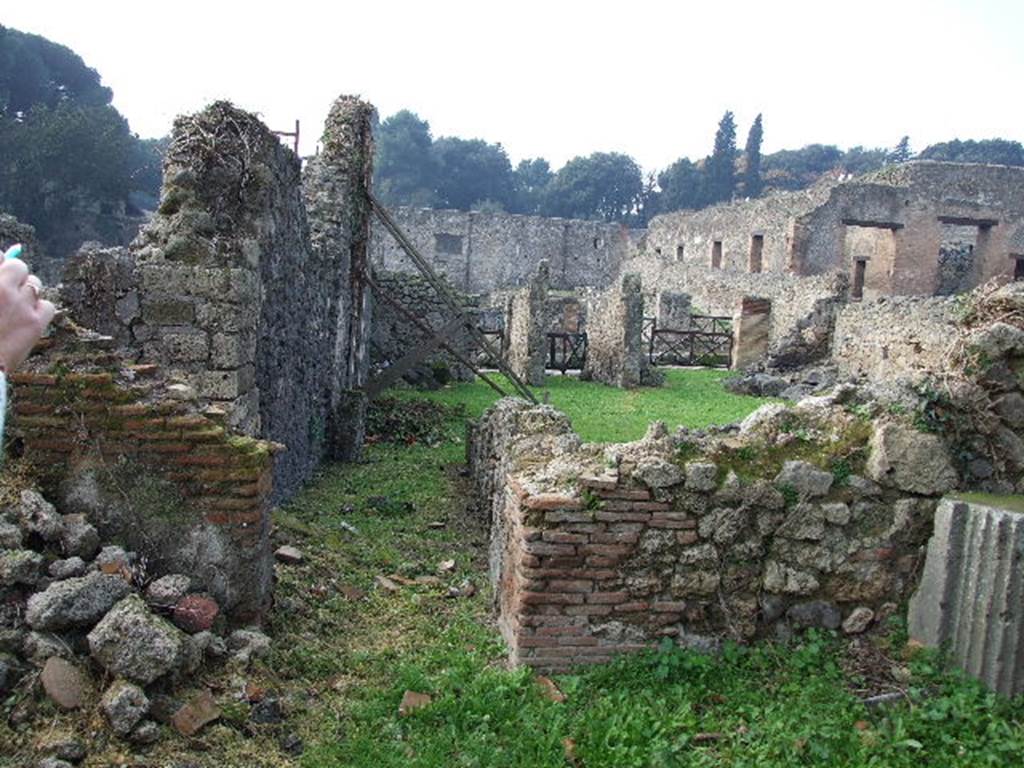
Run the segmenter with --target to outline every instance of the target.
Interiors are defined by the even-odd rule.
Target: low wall
[[[1024,693],[1024,611],[1020,608],[1024,589],[1024,571],[1020,566],[1024,545],[1024,514],[973,503],[945,499],[939,506],[935,520],[935,531],[929,543],[920,587],[910,602],[908,619],[910,636],[930,647],[946,647],[959,666],[994,690],[1007,696]]]
[[[491,573],[496,589],[500,626],[513,662],[552,672],[606,660],[620,653],[646,648],[669,636],[685,646],[713,647],[726,638],[741,640],[815,626],[859,632],[909,594],[938,497],[958,481],[941,440],[892,422],[866,423],[832,402],[814,402],[792,409],[772,405],[748,419],[738,437],[709,438],[684,433],[671,437],[657,423],[640,442],[607,446],[581,443],[564,416],[551,409],[507,398],[487,412],[470,435],[470,465],[482,510],[491,518]]]

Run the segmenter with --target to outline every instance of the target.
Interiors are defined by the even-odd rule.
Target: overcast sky
[[[453,135],[502,143],[513,161],[542,155],[556,168],[571,157],[598,151],[625,151],[649,170],[660,169],[682,155],[696,159],[709,153],[717,122],[727,108],[736,114],[740,147],[753,116],[764,112],[764,152],[817,142],[841,145],[892,146],[906,133],[915,149],[949,138],[1024,138],[1024,0],[856,0],[852,2],[781,0],[690,2],[523,0],[508,2],[425,0],[230,2],[217,1],[7,0],[0,24],[42,35],[75,49],[114,91],[114,104],[143,138],[166,134],[174,116],[223,97],[260,114],[273,129],[290,129],[297,117],[302,123],[302,154],[312,153],[330,103],[339,94],[358,94],[375,104],[383,118],[405,107],[429,120],[434,136]]]

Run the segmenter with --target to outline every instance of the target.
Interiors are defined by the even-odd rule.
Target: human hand
[[[39,299],[39,292],[42,286],[41,281],[35,276],[30,274],[25,262],[17,258],[9,258],[0,263],[0,362],[8,372],[15,369],[23,362],[54,316],[55,308],[51,302]]]

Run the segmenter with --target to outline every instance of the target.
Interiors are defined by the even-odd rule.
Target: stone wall
[[[658,385],[661,375],[650,364],[642,337],[644,313],[644,299],[640,277],[635,274],[625,274],[620,284],[593,298],[588,304],[586,315],[588,340],[587,358],[581,377],[618,387],[633,388],[642,385]]]
[[[491,213],[399,207],[390,211],[394,219],[433,268],[444,274],[461,290],[471,293],[486,293],[524,286],[535,272],[541,260],[549,260],[551,285],[555,290],[586,286],[605,287],[611,284],[633,242],[634,234],[617,224],[577,220]],[[383,227],[373,226],[372,259],[377,268],[389,271],[410,272],[413,268],[407,256]]]
[[[137,364],[116,352],[114,340],[62,323],[20,372],[10,374],[12,412],[9,421],[8,460],[20,453],[62,513],[84,514],[105,538],[144,555],[148,577],[186,572],[236,620],[256,619],[269,605],[272,576],[269,537],[273,455],[281,446],[231,434],[224,408],[197,399],[189,386],[174,382],[158,364]]]
[[[990,688],[1008,697],[1024,693],[1024,656],[1021,651],[1024,640],[1024,614],[1020,609],[1021,596],[1024,591],[1024,572],[1019,566],[1024,547],[1024,514],[981,504],[945,499],[936,513],[934,534],[929,543],[920,587],[909,603],[908,620],[910,637],[929,647],[945,648],[960,667]]]
[[[720,205],[699,211],[683,211],[659,215],[651,221],[645,244],[646,253],[666,261],[719,270],[730,281],[735,274],[765,272],[819,275],[837,271],[853,279],[861,261],[866,298],[882,295],[931,295],[972,289],[993,278],[1012,279],[1016,255],[1024,255],[1024,170],[1011,167],[919,161],[893,166],[850,180],[830,179],[802,192],[770,194],[762,198]],[[972,231],[958,234],[974,243],[969,263],[951,277],[943,253],[950,226]]]
[[[508,300],[505,324],[507,360],[512,372],[530,386],[543,386],[547,356],[547,336],[549,321],[548,309],[549,267],[547,260],[542,260],[528,286],[513,293]]]
[[[372,311],[371,370],[375,373],[382,372],[428,340],[426,334],[380,297],[375,298]],[[415,316],[436,331],[441,331],[454,317],[453,312],[423,276],[398,273],[376,272],[374,278],[376,284]],[[468,381],[473,379],[472,371],[448,352],[439,349],[429,355],[403,377],[409,384],[431,388],[444,384],[451,380]],[[470,359],[474,358],[475,344],[468,332],[460,331],[447,336],[447,341]],[[462,295],[461,299],[468,305],[471,301],[471,297]]]
[[[732,368],[740,370],[756,365],[765,359],[769,345],[769,337],[772,307],[770,301],[751,297],[743,297],[733,320],[733,331]]]
[[[299,160],[255,117],[222,102],[176,122],[167,156],[159,210],[130,249],[85,250],[69,265],[62,297],[73,318],[116,339],[135,360],[159,363],[203,398],[226,410],[228,425],[243,434],[287,444],[288,450],[275,465],[274,499],[291,496],[326,454],[351,457],[361,441],[361,410],[352,391],[364,382],[369,362],[366,347],[370,303],[361,277],[367,254],[368,212],[364,191],[369,175],[371,106],[343,96],[332,108],[323,139],[324,149],[307,178],[304,202]]]
[[[507,398],[488,411],[470,435],[470,463],[482,511],[492,519],[491,573],[496,589],[500,628],[514,662],[545,671],[566,671],[574,666],[606,661],[621,653],[651,647],[668,636],[683,645],[710,648],[725,639],[744,641],[766,635],[786,638],[793,631],[815,626],[855,633],[895,610],[911,589],[939,495],[959,482],[942,441],[893,421],[866,422],[846,411],[836,399],[817,399],[790,409],[774,404],[754,413],[738,431],[718,437],[683,431],[672,437],[657,423],[640,442],[610,446],[582,443],[562,414]]]
[[[843,375],[883,381],[899,379],[918,381],[926,377],[939,375],[948,368],[948,357],[959,336],[957,324],[958,302],[952,298],[890,297],[871,302],[850,303],[840,309],[837,316],[831,351],[832,359]]]

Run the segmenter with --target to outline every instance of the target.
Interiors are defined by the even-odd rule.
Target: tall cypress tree
[[[757,197],[760,193],[762,188],[761,173],[761,147],[763,135],[762,116],[759,112],[753,122],[748,133],[744,152],[745,156],[744,187],[744,193],[750,197]]]
[[[707,204],[731,200],[735,187],[736,130],[733,112],[726,111],[718,126],[715,138],[713,151],[706,164],[707,184]]]

